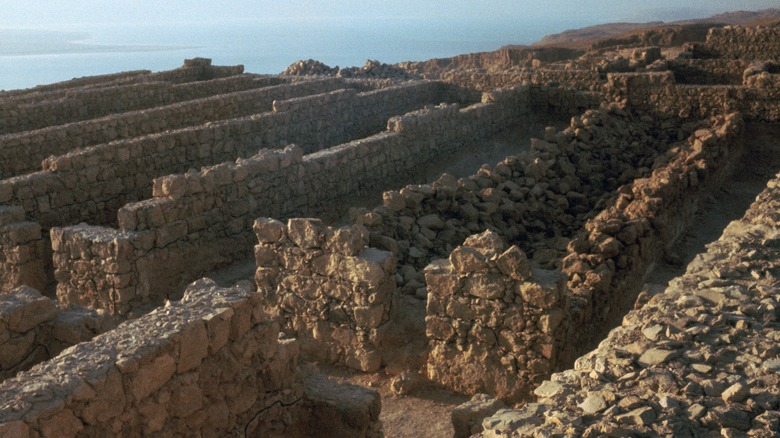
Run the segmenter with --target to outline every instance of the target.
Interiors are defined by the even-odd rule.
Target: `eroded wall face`
[[[326,226],[319,220],[295,218],[285,224],[272,219],[258,219],[253,227],[259,243],[255,248],[257,267],[255,279],[265,310],[281,322],[283,331],[299,339],[305,357],[329,363],[338,363],[360,371],[375,372],[383,365],[382,338],[389,322],[395,286],[395,257],[389,252],[368,247],[368,231],[360,226],[338,228]]]
[[[120,230],[81,225],[54,229],[52,235],[58,295],[63,302],[95,305],[117,313],[127,313],[131,308],[160,301],[183,285],[217,266],[251,254],[252,224],[257,216],[286,217],[334,212],[354,198],[376,192],[422,171],[442,154],[457,153],[463,147],[521,120],[526,115],[521,93],[510,92],[492,102],[476,104],[463,109],[456,105],[439,105],[391,119],[386,132],[304,156],[300,147],[289,147],[279,151],[264,150],[250,158],[206,168],[201,171],[156,179],[153,199],[127,205],[119,211]]]
[[[54,92],[42,96],[26,97],[26,102],[10,99],[0,103],[0,113],[3,117],[0,123],[0,133],[6,134],[99,117],[105,115],[169,104],[254,87],[251,77],[238,76],[243,72],[243,66],[225,67],[202,66],[177,69],[154,75],[154,81],[67,90],[63,93]],[[225,78],[220,80],[210,81],[217,78]]]
[[[298,346],[294,340],[278,340],[279,326],[263,315],[257,294],[237,288],[223,290],[206,280],[191,285],[182,301],[156,310],[88,342],[79,344],[53,359],[0,384],[0,399],[4,400],[0,412],[0,431],[11,436],[71,437],[78,435],[204,434],[213,436],[245,431],[254,436],[281,435],[304,436],[301,413],[303,388],[297,369]]]

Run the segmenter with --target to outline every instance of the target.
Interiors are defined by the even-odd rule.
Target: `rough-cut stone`
[[[648,425],[655,421],[657,417],[655,410],[651,407],[646,406],[631,411],[625,414],[618,415],[616,419],[621,423],[632,425]]]
[[[642,353],[637,362],[644,367],[649,367],[662,364],[668,361],[673,358],[678,356],[678,351],[660,349],[656,348],[652,348]]]
[[[491,416],[505,406],[504,403],[485,394],[476,394],[469,401],[458,406],[451,411],[451,419],[454,431],[454,437],[459,438],[466,438],[482,431],[482,420],[487,417]]]

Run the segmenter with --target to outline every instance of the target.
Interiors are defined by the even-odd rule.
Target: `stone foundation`
[[[305,357],[332,363],[339,363],[361,371],[377,371],[381,366],[383,353],[378,349],[388,320],[395,286],[395,260],[391,253],[368,247],[368,230],[359,226],[336,228],[325,226],[321,221],[313,219],[290,219],[286,225],[273,219],[258,219],[253,227],[259,243],[254,249],[258,268],[255,277],[264,308],[281,322],[282,330],[300,340]]]
[[[24,212],[21,207],[0,206],[0,292],[6,293],[19,286],[25,285],[41,290],[47,290],[49,285],[49,278],[46,274],[47,256],[46,245],[43,239],[40,224],[33,222],[25,221]]]
[[[484,421],[484,437],[571,435],[588,437],[615,434],[678,436],[776,436],[780,431],[778,372],[780,365],[776,343],[780,302],[776,284],[780,274],[780,253],[777,249],[780,200],[780,175],[770,182],[741,220],[731,222],[719,240],[713,243],[689,265],[686,274],[672,281],[667,289],[641,308],[627,313],[621,326],[611,331],[595,350],[578,359],[573,369],[558,373],[535,390],[538,400],[517,411],[501,411]]]
[[[564,274],[532,268],[524,252],[516,246],[509,247],[496,233],[488,232],[468,237],[463,245],[453,250],[448,260],[435,261],[425,269],[425,278],[428,291],[426,315],[426,332],[431,348],[427,365],[427,374],[430,379],[458,392],[467,394],[488,393],[505,400],[519,400],[528,396],[533,388],[554,370],[560,367],[557,354],[562,348],[560,344],[566,341],[561,324],[568,313]]]
[[[51,230],[58,295],[63,302],[97,306],[118,313],[127,313],[131,308],[158,302],[177,291],[179,287],[215,267],[244,257],[251,252],[251,230],[254,219],[261,215],[283,218],[301,214],[320,214],[326,211],[339,212],[336,206],[350,199],[379,191],[397,181],[425,171],[427,164],[442,155],[452,153],[523,118],[522,92],[510,91],[486,97],[487,102],[461,109],[455,104],[429,108],[390,119],[387,132],[304,156],[300,148],[290,146],[283,151],[264,150],[249,159],[219,165],[183,175],[173,175],[155,180],[154,199],[124,206],[119,213],[120,230],[82,225]]]
[[[78,343],[88,341],[98,334],[113,328],[114,324],[111,318],[103,312],[74,307],[65,309],[58,308],[55,301],[43,296],[36,290],[28,287],[20,287],[0,296],[0,381],[13,376],[18,372],[26,370],[38,363],[52,358],[65,349]]]

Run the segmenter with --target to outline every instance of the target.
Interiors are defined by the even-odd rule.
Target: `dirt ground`
[[[381,418],[385,437],[390,438],[425,437],[435,438],[444,437],[452,437],[454,433],[450,417],[450,413],[453,408],[469,400],[469,397],[459,395],[429,383],[420,382],[410,393],[400,396],[394,393],[391,388],[392,377],[382,372],[367,374],[353,374],[342,369],[320,367],[320,370],[332,379],[374,389],[380,394],[382,406]]]

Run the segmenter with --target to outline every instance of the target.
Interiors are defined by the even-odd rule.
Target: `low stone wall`
[[[597,91],[585,91],[570,87],[560,86],[555,87],[539,86],[533,86],[529,88],[529,98],[530,106],[535,114],[543,114],[552,119],[557,120],[565,119],[579,115],[589,109],[594,109],[599,108],[604,101],[604,96],[603,92]]]
[[[86,87],[101,87],[144,80],[152,76],[151,70],[137,70],[101,75],[89,76],[43,85],[38,85],[28,89],[8,90],[0,91],[0,100],[7,101],[13,100],[18,103],[35,101],[48,100],[56,96],[61,97],[68,91],[75,88]]]
[[[45,160],[44,171],[0,181],[0,202],[23,206],[28,218],[40,222],[44,228],[83,221],[95,224],[115,223],[117,210],[124,204],[151,196],[153,179],[159,176],[251,156],[263,147],[275,148],[299,141],[308,149],[318,149],[379,131],[385,126],[387,118],[438,101],[441,84],[433,82],[418,82],[365,93],[341,92],[323,94],[304,99],[305,104],[291,106],[290,111],[270,112],[166,132],[89,147]]]
[[[666,66],[673,72],[676,83],[681,84],[718,85],[741,85],[744,71],[749,66],[749,61],[740,59],[735,60],[731,59],[678,59],[666,61]]]
[[[181,302],[172,303],[93,339],[66,350],[54,359],[43,363],[0,384],[0,434],[7,436],[73,437],[78,435],[99,436],[133,436],[145,434],[226,436],[234,432],[254,436],[304,436],[301,430],[303,386],[297,371],[298,346],[294,340],[278,340],[279,326],[262,315],[257,294],[240,288],[220,289],[212,282],[204,280],[190,286]]]
[[[23,208],[8,206],[0,206],[0,293],[6,293],[20,286],[25,285],[45,291],[49,285],[45,267],[51,265],[46,262],[47,258],[46,245],[41,232],[40,223],[25,221]]]
[[[575,236],[568,246],[568,254],[562,259],[562,267],[568,278],[568,288],[577,299],[574,314],[592,326],[591,330],[574,331],[571,345],[580,346],[591,345],[601,338],[600,327],[608,328],[615,317],[630,309],[635,299],[632,291],[636,291],[651,268],[674,243],[696,212],[700,203],[720,187],[733,162],[743,153],[741,137],[744,122],[738,113],[715,119],[709,128],[697,130],[687,141],[670,150],[657,160],[651,174],[619,189],[618,193],[605,209],[585,224],[584,231]]]
[[[579,90],[594,91],[599,91],[604,82],[599,72],[591,70],[545,69],[525,69],[517,71],[489,72],[482,70],[464,71],[460,70],[448,71],[441,76],[442,81],[466,87],[473,87],[481,91],[485,91],[525,84],[552,87],[563,86]]]
[[[560,132],[548,128],[544,140],[533,140],[530,152],[507,158],[495,166],[483,166],[475,175],[459,180],[446,174],[431,185],[410,185],[398,191],[385,192],[383,205],[357,217],[357,222],[366,226],[372,233],[372,243],[397,253],[404,293],[413,294],[424,285],[423,270],[434,259],[445,258],[470,235],[490,228],[509,242],[517,242],[539,268],[553,269],[554,261],[565,254],[566,243],[591,216],[593,210],[600,200],[635,177],[646,175],[658,154],[664,152],[678,136],[677,126],[670,121],[636,118],[615,107],[605,110],[592,110],[572,119],[569,127]]]
[[[446,259],[433,262],[424,270],[427,288],[426,331],[431,350],[428,357],[427,374],[430,379],[458,392],[467,394],[488,393],[505,400],[519,400],[528,396],[532,389],[559,367],[557,354],[562,348],[560,344],[566,341],[561,325],[568,312],[564,276],[560,272],[532,269],[523,251],[516,246],[507,247],[503,239],[493,232],[487,231],[478,235],[472,235]]]
[[[388,323],[393,294],[395,290],[395,259],[391,253],[368,247],[368,231],[360,226],[336,228],[325,226],[319,219],[290,219],[287,224],[271,219],[258,219],[253,228],[259,242],[255,249],[257,268],[255,278],[265,311],[279,320],[283,331],[299,340],[304,356],[310,359],[343,364],[360,371],[373,372],[378,370],[383,362],[382,353],[379,348],[384,330],[383,326]]]
[[[169,75],[158,75],[155,82],[141,82],[94,88],[90,87],[71,89],[61,96],[54,95],[52,100],[36,100],[22,104],[12,101],[6,102],[0,101],[0,133],[4,134],[40,128],[99,117],[111,114],[147,108],[219,94],[238,91],[255,86],[253,75],[241,75],[243,67],[217,69],[215,74],[203,76],[203,69],[194,67],[171,71]],[[179,84],[177,79],[185,80]]]
[[[608,99],[614,101],[622,101],[633,108],[654,112],[665,117],[676,116],[685,119],[701,119],[739,110],[748,121],[775,122],[780,120],[780,106],[776,89],[771,86],[773,75],[759,75],[771,78],[767,81],[748,79],[750,86],[677,85],[671,71],[661,73],[625,73],[608,75]]]
[[[776,175],[741,219],[731,223],[720,238],[707,246],[707,251],[696,257],[683,276],[673,280],[668,288],[641,308],[628,313],[623,320],[596,349],[577,360],[573,368],[556,374],[534,391],[539,399],[520,410],[503,410],[483,422],[485,437],[573,435],[586,437],[616,434],[660,436],[777,436],[780,432],[778,373],[780,366],[777,346],[780,297],[776,284],[780,270],[778,244],[780,237],[780,175]]]
[[[0,381],[13,376],[17,373],[29,369],[34,365],[55,356],[65,349],[78,343],[88,341],[96,335],[106,331],[113,327],[113,320],[105,314],[81,308],[60,309],[53,300],[42,296],[37,290],[27,287],[22,287],[0,296]]]
[[[263,151],[251,158],[155,180],[154,199],[126,205],[118,212],[120,230],[83,226],[52,229],[52,240],[58,296],[63,303],[79,303],[124,313],[134,306],[159,301],[193,279],[221,265],[249,255],[252,225],[257,216],[284,217],[338,212],[347,199],[379,191],[425,170],[429,162],[520,121],[522,116],[522,93],[516,91],[485,97],[494,101],[461,109],[456,105],[442,105],[390,119],[387,132],[304,156],[300,148],[290,147],[282,151]]]
[[[559,133],[547,130],[546,141],[535,141],[530,154],[509,158],[492,169],[486,166],[475,176],[457,181],[446,175],[431,186],[409,186],[399,192],[386,192],[384,206],[357,218],[371,230],[371,243],[398,253],[401,292],[419,295],[419,289],[427,284],[428,302],[427,319],[431,348],[429,377],[462,392],[492,391],[509,400],[519,400],[545,373],[570,363],[627,304],[649,268],[678,235],[696,209],[697,203],[718,188],[729,164],[740,151],[741,120],[737,114],[708,123],[685,143],[674,144],[679,132],[665,134],[646,117],[623,126],[618,107],[615,114],[594,110],[572,120],[572,127]],[[507,331],[513,320],[503,320],[498,316],[512,313],[512,305],[521,303],[516,312],[535,308],[523,300],[522,289],[557,291],[554,286],[540,287],[531,279],[525,286],[501,270],[502,242],[491,252],[483,251],[485,236],[468,238],[465,248],[451,250],[462,242],[464,232],[490,229],[521,247],[512,250],[518,261],[529,255],[531,267],[559,271],[563,265],[568,291],[543,323],[542,312],[519,318],[524,324]],[[431,265],[422,284],[419,267],[437,253],[449,257],[450,263]],[[617,144],[631,144],[621,152],[608,151]],[[566,324],[554,325],[542,327],[558,318]],[[627,209],[633,212],[630,218],[620,216]],[[459,373],[440,372],[456,368]],[[538,278],[556,278],[553,273]]]
[[[722,58],[735,58],[749,60],[759,59],[763,60],[776,59],[780,58],[780,30],[776,27],[752,27],[728,26],[723,28],[714,28],[710,29],[704,46],[711,52]]]
[[[41,161],[52,155],[58,156],[79,148],[171,130],[200,125],[212,121],[243,117],[272,110],[272,102],[310,94],[332,91],[343,86],[342,82],[332,79],[309,81],[280,85],[281,80],[276,78],[255,78],[257,88],[178,103],[155,108],[124,113],[30,131],[0,136],[0,174],[8,177],[41,169]]]

